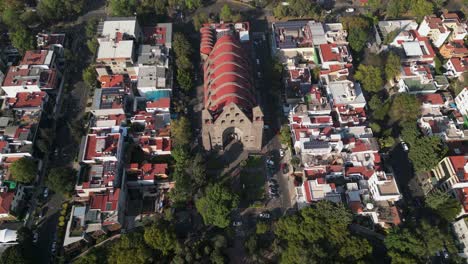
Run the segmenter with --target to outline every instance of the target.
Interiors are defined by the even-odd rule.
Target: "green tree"
[[[389,111],[390,122],[405,122],[409,121],[411,122],[415,122],[420,114],[420,107],[421,105],[418,99],[413,95],[404,93],[396,95],[393,99]]]
[[[157,222],[150,226],[145,228],[144,235],[144,239],[147,244],[154,249],[162,252],[163,255],[167,255],[174,251],[177,245],[177,242],[174,230],[172,230],[169,223],[165,222]]]
[[[190,178],[185,171],[184,168],[178,167],[177,166],[175,170],[172,174],[172,176],[175,182],[175,187],[171,190],[170,195],[171,200],[175,203],[178,204],[182,204],[186,202],[191,198],[192,194],[192,183]]]
[[[192,178],[195,185],[199,187],[203,186],[207,183],[208,179],[207,178],[205,160],[203,156],[199,151],[195,156],[193,160],[192,167],[191,172],[192,170]]]
[[[461,205],[459,201],[447,193],[437,190],[428,195],[425,200],[426,205],[436,213],[440,218],[444,219],[448,222],[452,222],[458,215],[461,211]]]
[[[389,81],[393,79],[400,74],[400,70],[401,64],[400,57],[396,54],[394,52],[390,52],[387,58],[385,68],[385,74],[387,81]]]
[[[390,0],[387,5],[386,8],[386,17],[389,18],[397,18],[401,17],[401,15],[407,12],[407,11],[403,2],[404,1],[398,0]]]
[[[328,201],[320,201],[312,206],[301,210],[296,214],[280,218],[274,230],[277,239],[282,246],[281,259],[281,263],[309,263],[311,259],[318,263],[358,263],[370,256],[372,249],[371,245],[364,239],[354,236],[349,231],[349,226],[352,221],[352,214],[341,205],[334,204]]]
[[[11,41],[13,46],[17,48],[21,53],[23,53],[27,50],[35,49],[33,48],[35,47],[33,35],[31,33],[26,27],[22,26],[16,29],[10,36]]]
[[[129,16],[133,16],[136,11],[137,5],[137,1],[135,0],[110,0],[108,5],[112,16],[117,16],[122,17]]]
[[[290,129],[288,125],[284,125],[281,127],[280,134],[280,140],[282,144],[288,146],[290,149],[292,145],[291,140],[291,133]]]
[[[288,6],[284,6],[280,3],[273,9],[273,13],[276,18],[281,19],[288,16],[289,12]]]
[[[417,138],[413,144],[410,143],[409,157],[413,164],[414,169],[418,172],[428,171],[434,168],[447,152],[446,146],[441,141],[439,137],[433,136],[424,136],[426,137]]]
[[[433,14],[433,10],[434,8],[432,2],[425,0],[412,0],[411,3],[410,8],[410,12],[416,17],[418,21],[423,21],[421,20],[425,17],[424,16]]]
[[[99,45],[99,44],[96,38],[92,38],[88,40],[87,39],[86,45],[87,43],[87,47],[91,54],[95,55],[98,49]]]
[[[190,121],[184,116],[183,116],[178,119],[172,121],[171,126],[171,137],[174,145],[177,146],[187,146],[191,143],[192,139],[192,134]]]
[[[395,139],[393,137],[389,136],[385,137],[384,137],[380,139],[379,138],[380,147],[383,148],[388,148],[392,147],[395,143]]]
[[[66,20],[79,14],[82,12],[84,5],[84,0],[41,0],[38,5],[37,11],[44,21]]]
[[[108,263],[108,259],[107,258],[109,253],[102,247],[98,248],[93,248],[87,253],[83,256],[80,256],[77,260],[72,263],[76,264],[93,264],[97,263],[104,264]]]
[[[383,84],[382,75],[380,68],[368,65],[360,64],[362,65],[359,65],[358,69],[355,75],[355,79],[359,81],[362,85],[364,90],[368,91],[366,92],[374,93],[378,92],[383,88]]]
[[[381,129],[380,125],[377,123],[371,123],[370,122],[369,127],[372,129],[373,133],[378,133],[376,134],[380,133]]]
[[[24,157],[12,163],[10,170],[12,176],[14,180],[24,183],[28,183],[32,182],[35,178],[37,173],[37,167],[36,163],[33,159]]]
[[[451,244],[450,239],[447,235],[445,235],[435,226],[431,225],[424,221],[422,221],[418,226],[410,228],[396,228],[392,229],[385,239],[384,244],[388,250],[388,254],[391,258],[393,263],[426,263],[435,253],[444,249],[444,245]]]
[[[377,95],[372,95],[372,96],[368,103],[369,108],[374,111],[382,107],[382,103],[380,99]]]
[[[215,184],[207,187],[205,191],[205,195],[196,201],[196,207],[198,211],[201,215],[206,225],[213,225],[222,228],[228,227],[230,222],[229,215],[232,209],[236,208],[238,203],[238,197],[226,188],[219,184]]]
[[[83,80],[86,84],[88,87],[92,87],[94,88],[97,84],[97,75],[96,71],[93,66],[90,66],[83,70],[82,76]]]
[[[258,222],[256,226],[256,234],[265,234],[270,228],[270,227],[267,223],[263,222]]]
[[[178,69],[177,72],[177,80],[180,86],[185,92],[189,92],[192,89],[193,85],[192,79],[191,72],[182,69]]]
[[[3,23],[13,30],[18,26],[18,16],[20,15],[20,11],[17,7],[13,6],[9,6],[11,7],[7,7],[2,13],[0,18]]]
[[[134,232],[129,234],[122,235],[116,243],[112,245],[108,259],[109,263],[122,264],[139,264],[150,263],[149,261],[151,257],[151,251],[145,243],[142,234]]]
[[[196,31],[200,30],[203,24],[207,23],[209,20],[208,15],[204,12],[200,12],[202,13],[198,13],[193,16],[193,24]]]
[[[94,18],[87,21],[85,27],[85,32],[86,38],[90,39],[95,38],[97,34],[97,30],[98,20]]]
[[[47,176],[46,184],[50,189],[56,193],[63,194],[61,195],[69,196],[74,189],[76,181],[76,172],[73,168],[67,167],[58,167],[51,169]]]
[[[228,6],[230,5],[225,4],[222,8],[220,12],[220,19],[225,22],[230,22],[232,19],[232,12],[230,7]]]
[[[352,27],[349,31],[348,37],[348,41],[351,48],[354,52],[359,53],[363,50],[367,41],[367,32],[362,30],[364,29]]]
[[[6,248],[4,252],[1,254],[0,263],[1,264],[32,264],[33,262],[29,257],[20,244],[18,244]]]
[[[442,75],[444,73],[444,69],[440,58],[438,57],[440,56],[435,56],[434,60],[435,68],[434,66],[435,74],[438,75]]]
[[[178,32],[174,34],[172,46],[176,56],[179,57],[189,57],[192,53],[192,48],[189,42],[183,34],[179,32]]]
[[[400,135],[403,140],[407,142],[411,145],[413,145],[418,137],[420,136],[420,132],[415,122],[405,122],[400,124],[401,130],[401,131]]]

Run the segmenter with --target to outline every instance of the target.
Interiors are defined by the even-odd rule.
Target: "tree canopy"
[[[279,1],[277,5],[273,10],[274,16],[278,18],[290,17],[303,18],[317,18],[320,13],[320,9],[318,5],[312,1],[302,0],[291,0],[287,6],[282,5]]]
[[[198,211],[201,215],[203,219],[205,224],[209,225],[213,225],[222,228],[228,227],[230,222],[229,215],[231,210],[237,207],[238,201],[238,197],[226,188],[219,184],[209,185],[206,189],[204,196],[196,201],[196,207]]]
[[[136,11],[137,3],[138,5],[137,0],[110,0],[108,5],[111,12],[110,14],[113,16],[124,17],[129,16],[133,16]]]
[[[355,79],[359,81],[362,85],[364,90],[371,93],[375,93],[379,91],[383,88],[384,82],[383,84],[382,74],[380,68],[373,66],[368,65],[360,64],[357,71],[355,75]]]
[[[67,195],[71,193],[74,189],[75,184],[76,180],[76,172],[73,168],[67,167],[58,167],[56,168],[52,168],[48,174],[46,184],[49,188],[55,192],[63,195]]]
[[[91,66],[90,66],[83,70],[82,76],[83,80],[87,85],[89,87],[95,87],[97,84],[97,74],[95,69]]]
[[[385,239],[384,243],[388,250],[388,254],[391,258],[393,263],[411,264],[414,263],[426,263],[430,257],[435,255],[436,252],[444,249],[444,245],[450,244],[448,237],[442,233],[438,228],[433,226],[428,223],[423,221],[421,224],[414,228],[396,228],[392,229]]]
[[[386,80],[389,81],[393,79],[400,74],[400,71],[401,63],[399,55],[394,53],[395,52],[390,52],[388,55],[386,62],[385,68],[385,72]]]
[[[136,232],[127,234],[121,236],[119,240],[114,244],[110,250],[109,259],[108,257],[110,263],[121,264],[140,264],[149,263],[151,256],[151,251],[145,243],[144,239],[142,234]]]
[[[161,251],[162,255],[167,255],[176,249],[177,242],[175,232],[171,228],[169,223],[165,222],[157,222],[149,227],[145,228],[144,237],[145,242],[151,247],[156,250]]]
[[[35,45],[34,39],[32,34],[31,33],[26,27],[22,26],[19,26],[10,36],[10,38],[13,46],[17,48],[21,53],[23,53],[27,50],[29,50],[34,49]]]
[[[1,255],[0,260],[0,264],[32,264],[33,262],[29,257],[24,251],[21,245],[17,244],[9,247],[5,249],[5,250]]]
[[[415,122],[420,114],[420,107],[421,105],[419,100],[413,95],[412,95],[406,93],[402,93],[397,95],[393,98],[389,112],[390,122],[406,122],[408,121]]]
[[[81,13],[83,9],[84,5],[84,0],[41,0],[39,3],[37,8],[38,12],[44,21],[48,21],[65,20],[75,16]]]
[[[459,201],[447,193],[438,190],[431,193],[426,197],[425,202],[428,208],[432,209],[440,218],[444,219],[448,222],[452,222],[458,215],[461,211],[461,205]]]
[[[413,164],[414,169],[418,172],[428,171],[434,168],[442,158],[443,158],[447,151],[446,147],[443,143],[439,137],[433,136],[425,136],[423,137],[417,138],[413,144],[410,143],[409,157]]]
[[[183,116],[178,119],[174,120],[172,120],[171,129],[171,137],[175,146],[186,146],[190,144],[192,140],[191,126],[190,121],[185,117]]]
[[[314,206],[303,209],[294,215],[282,217],[276,224],[275,234],[282,248],[281,259],[281,263],[309,263],[311,259],[318,263],[357,263],[363,261],[370,256],[372,249],[371,245],[365,240],[350,233],[348,229],[352,221],[352,214],[341,205],[337,205],[325,200],[317,203]]]
[[[11,174],[13,178],[14,179],[19,182],[25,183],[29,183],[33,181],[35,179],[37,172],[37,167],[36,163],[33,159],[24,157],[14,162],[13,162],[10,168]]]

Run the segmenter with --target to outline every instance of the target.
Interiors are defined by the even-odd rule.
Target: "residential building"
[[[430,38],[435,47],[439,48],[445,41],[449,36],[451,32],[442,21],[443,20],[435,16],[431,15],[432,16],[425,16],[418,29],[418,33],[422,36]]]
[[[395,202],[402,198],[402,197],[395,179],[393,176],[388,174],[383,171],[377,171],[369,178],[368,183],[369,189],[371,193],[373,200],[378,201],[390,201]]]
[[[431,94],[436,92],[436,91],[445,89],[450,85],[446,77],[441,75],[437,76],[434,76],[431,69],[431,65],[425,64],[412,63],[407,65],[403,65],[401,73],[398,78],[399,78],[397,85],[399,89],[399,92],[406,92],[412,94]]]
[[[336,65],[339,66],[351,67],[352,61],[352,57],[349,49],[347,45],[339,45],[335,43],[329,44],[321,44],[319,47],[319,53],[321,64],[322,69],[331,69],[329,68]]]
[[[5,191],[1,191],[3,192],[0,192],[0,220],[2,221],[9,220],[13,220],[17,218],[10,213],[10,208],[14,198],[15,194],[14,192]]]
[[[445,74],[449,77],[459,78],[464,74],[462,73],[468,72],[468,57],[464,57],[462,58],[452,58],[448,60],[444,66],[444,67],[447,71]]]
[[[109,76],[100,76],[101,88],[95,89],[91,113],[96,116],[100,116],[119,115],[125,114],[124,107],[125,109],[125,100],[129,90],[129,85],[124,75],[113,75]]]
[[[201,54],[204,61],[204,89],[205,93],[204,106],[202,113],[202,140],[204,148],[208,150],[215,149],[224,149],[232,140],[241,142],[245,149],[260,150],[262,146],[263,130],[263,113],[256,101],[253,78],[249,70],[251,66],[242,45],[249,45],[242,42],[245,31],[233,30],[237,27],[248,28],[248,23],[235,23],[234,28],[220,25],[205,26],[201,29],[202,37]],[[213,46],[205,46],[205,41],[212,38]]]
[[[394,47],[403,49],[404,57],[402,58],[402,62],[407,64],[416,63],[425,63],[434,66],[434,59],[436,55],[430,43],[428,38],[420,36],[416,30],[411,30],[407,31],[404,31],[397,35],[394,40],[390,45]]]
[[[431,172],[433,186],[443,191],[447,192],[453,189],[465,188],[468,187],[468,157],[462,156],[449,156],[442,159],[439,163]]]
[[[468,229],[467,218],[462,218],[458,220],[451,223],[453,232],[454,232],[456,239],[456,245],[459,251],[458,253],[460,257],[464,258],[468,258]]]
[[[464,39],[467,35],[467,26],[465,22],[462,22],[457,13],[445,13],[441,15],[442,20],[444,25],[452,31],[449,40],[453,41],[454,40],[464,40]]]
[[[468,116],[468,88],[466,87],[456,96],[455,101],[456,104],[458,109],[462,115],[467,116]]]
[[[468,57],[468,49],[465,45],[463,40],[454,40],[454,41],[444,44],[439,50],[440,53],[445,59],[449,59],[454,57],[459,58]]]
[[[83,163],[93,164],[102,162],[107,161],[115,161],[122,162],[121,156],[123,142],[123,138],[126,134],[125,128],[117,127],[113,127],[111,128],[101,128],[93,129],[83,138],[82,147],[80,151],[80,158]]]
[[[8,71],[3,81],[2,89],[6,94],[7,97],[16,97],[16,94],[20,92],[38,92],[42,91],[55,92],[60,82],[61,74],[56,67],[56,56],[54,50],[36,50],[32,51],[27,51],[19,65],[9,67]]]
[[[100,25],[98,35],[99,48],[97,52],[96,63],[100,66],[98,70],[99,76],[104,70],[108,75],[113,74],[128,74],[131,79],[135,79],[137,75],[137,69],[135,69],[134,64],[136,61],[136,52],[135,43],[142,40],[143,36],[137,21],[135,17],[117,18],[109,18]]]
[[[419,27],[415,20],[391,20],[389,21],[379,21],[377,25],[373,26],[377,35],[375,36],[377,44],[382,44],[387,45],[393,42],[395,38],[399,35],[411,30],[415,30]]]

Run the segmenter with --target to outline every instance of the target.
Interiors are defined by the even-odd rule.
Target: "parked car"
[[[47,206],[46,206],[42,208],[39,214],[39,218],[41,218],[45,216],[47,212],[48,208]]]
[[[46,198],[47,198],[49,194],[49,190],[46,186],[43,191],[43,197]]]
[[[289,165],[286,163],[282,163],[281,165],[281,169],[283,174],[287,174],[289,171]]]
[[[260,213],[259,216],[261,218],[269,219],[270,218],[270,214],[266,212],[262,212],[264,213]]]
[[[260,65],[260,61],[257,57],[256,61],[257,65]]]
[[[270,160],[272,159],[267,159],[266,161],[267,165],[274,166],[275,165],[274,161]]]
[[[34,232],[33,235],[33,243],[37,243],[38,241],[38,232]]]
[[[404,151],[407,152],[409,151],[409,148],[406,142],[402,141],[401,140],[401,145]]]
[[[51,248],[51,252],[54,253],[56,252],[57,247],[57,243],[55,240],[52,244]]]
[[[355,11],[354,8],[350,8],[352,7],[348,8],[345,10],[347,13],[353,13]]]
[[[234,221],[233,224],[234,227],[238,227],[242,225],[242,222],[240,221]]]
[[[280,149],[279,151],[281,159],[282,158],[283,158],[285,154],[285,150],[284,149]]]

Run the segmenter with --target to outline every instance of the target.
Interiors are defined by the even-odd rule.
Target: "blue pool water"
[[[171,92],[166,90],[161,90],[163,91],[154,91],[146,92],[145,95],[146,98],[151,101],[155,101],[160,99],[163,98],[169,97],[171,96]]]

